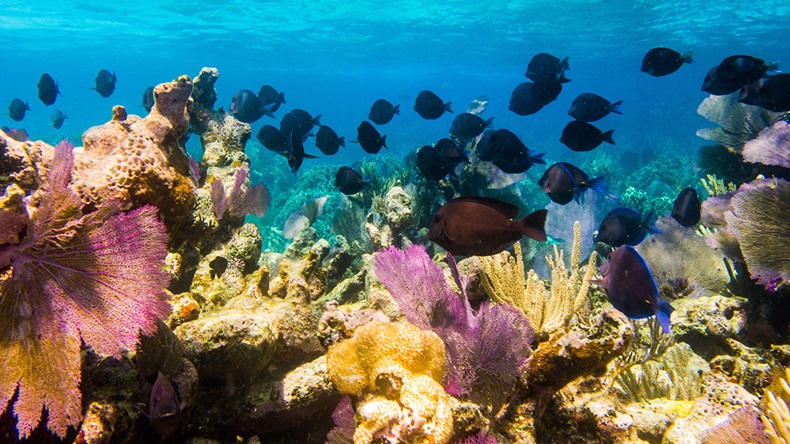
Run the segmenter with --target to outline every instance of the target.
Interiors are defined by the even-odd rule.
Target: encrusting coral
[[[387,323],[371,322],[357,329],[353,337],[330,346],[327,356],[327,371],[331,380],[340,393],[357,396],[356,411],[359,419],[354,436],[354,444],[372,443],[377,439],[390,439],[408,443],[448,443],[453,433],[453,421],[449,395],[443,389],[441,383],[445,369],[445,352],[443,342],[435,333],[421,330],[408,322]]]

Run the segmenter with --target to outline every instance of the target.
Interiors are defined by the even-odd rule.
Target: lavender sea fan
[[[248,214],[252,214],[258,217],[263,217],[268,206],[270,197],[268,191],[264,185],[259,183],[249,188],[244,192],[241,192],[241,188],[247,178],[247,169],[241,168],[237,170],[233,187],[229,195],[225,195],[223,184],[219,179],[212,183],[211,189],[212,209],[217,220],[221,220],[226,213],[235,218],[245,217]]]
[[[118,203],[106,203],[90,214],[82,215],[80,198],[68,188],[73,162],[72,144],[61,142],[56,148],[51,170],[37,210],[30,215],[22,241],[0,245],[0,266],[5,272],[0,283],[0,391],[0,415],[18,390],[18,395],[12,407],[17,423],[18,436],[25,439],[42,419],[42,409],[47,409],[49,430],[62,438],[69,427],[78,425],[81,420],[80,365],[81,340],[101,354],[119,357],[123,350],[134,348],[140,331],[151,334],[156,330],[155,319],[169,315],[170,308],[165,290],[169,280],[163,269],[167,240],[164,226],[157,220],[155,208],[148,206],[126,213],[119,213]],[[2,226],[0,239],[14,239],[6,233],[9,226]]]

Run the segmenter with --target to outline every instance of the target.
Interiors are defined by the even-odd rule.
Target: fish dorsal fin
[[[458,198],[452,200],[455,202],[472,202],[485,205],[490,207],[501,213],[509,219],[515,218],[518,214],[519,210],[516,206],[506,202],[491,198],[479,196],[466,196]]]

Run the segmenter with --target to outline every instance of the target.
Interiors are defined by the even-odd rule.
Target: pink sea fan
[[[756,138],[747,142],[743,148],[743,153],[744,161],[752,163],[759,163],[767,165],[772,165],[790,168],[790,124],[785,121],[779,121],[770,127],[763,129]]]
[[[0,284],[0,318],[5,320],[0,326],[0,404],[1,415],[18,388],[18,396],[12,407],[17,420],[17,431],[20,438],[26,438],[42,419],[42,408],[48,411],[48,428],[62,439],[68,428],[81,422],[80,363],[81,340],[101,354],[119,357],[122,351],[135,347],[140,331],[151,334],[156,330],[155,319],[168,316],[170,309],[165,290],[170,278],[162,270],[166,253],[167,238],[163,224],[157,219],[155,207],[146,206],[127,213],[118,213],[119,205],[111,202],[86,215],[82,214],[80,198],[67,187],[73,162],[72,145],[61,143],[57,147],[40,205],[27,222],[26,234],[21,242],[0,245],[0,267],[12,271]],[[5,234],[9,227],[2,226],[0,238],[7,240],[13,238]]]
[[[267,188],[262,184],[257,184],[249,188],[245,192],[241,192],[241,188],[247,178],[247,169],[241,168],[237,170],[233,187],[229,195],[225,195],[223,184],[219,179],[212,183],[211,189],[212,209],[217,220],[221,220],[226,213],[235,218],[245,217],[248,214],[252,214],[258,217],[263,217],[269,204],[270,196]]]

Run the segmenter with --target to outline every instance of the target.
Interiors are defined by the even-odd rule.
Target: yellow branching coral
[[[710,197],[712,197],[732,192],[737,190],[737,186],[731,182],[729,182],[725,185],[724,181],[722,179],[718,179],[715,174],[707,174],[705,178],[701,178],[700,181]]]
[[[357,396],[357,426],[354,436],[354,444],[371,443],[379,439],[408,443],[448,443],[452,436],[453,422],[450,398],[441,385],[445,369],[445,349],[441,338],[433,332],[421,330],[408,322],[371,322],[357,329],[353,338],[335,344],[329,348],[327,356],[327,372],[331,380],[340,393]]]
[[[770,391],[766,393],[767,399],[766,411],[764,415],[761,415],[761,419],[766,428],[765,432],[769,437],[772,443],[777,444],[790,444],[790,410],[787,404],[783,399],[777,397]],[[786,396],[790,396],[790,369],[785,368],[785,377],[780,380],[781,387]]]
[[[578,220],[574,225],[574,238],[571,255],[571,271],[567,270],[564,261],[564,252],[554,247],[555,256],[546,258],[551,270],[551,281],[548,294],[544,282],[538,278],[533,269],[525,273],[520,244],[514,244],[515,258],[508,257],[508,253],[504,252],[494,256],[480,257],[484,271],[482,283],[489,297],[496,302],[509,304],[524,312],[529,319],[535,333],[541,335],[550,335],[568,326],[576,315],[581,322],[587,322],[589,306],[588,293],[591,280],[595,271],[596,251],[591,254],[588,267],[584,275],[580,277],[579,261],[580,257],[581,229]]]

